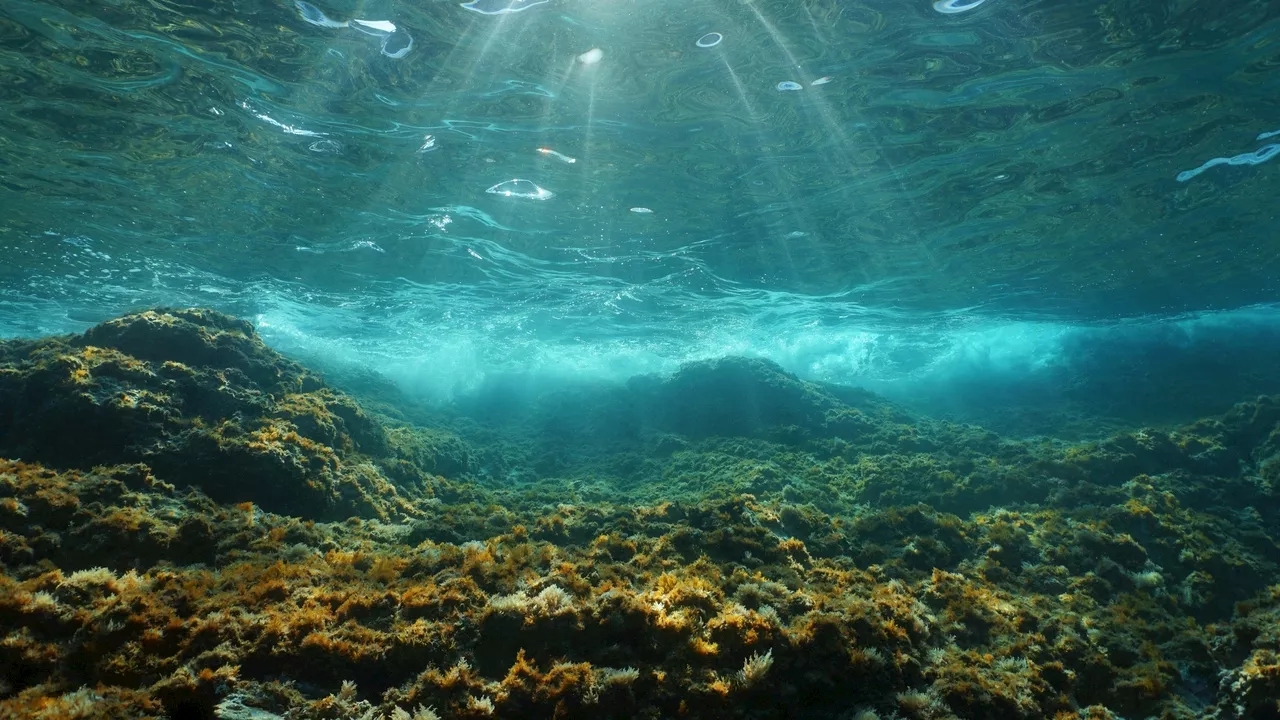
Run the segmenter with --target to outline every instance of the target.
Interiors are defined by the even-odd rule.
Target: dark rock
[[[629,385],[645,415],[655,427],[692,437],[721,436],[757,436],[766,430],[792,426],[810,428],[822,425],[824,411],[836,402],[812,384],[805,383],[768,360],[733,357],[719,360],[686,364],[668,380],[650,376],[634,379]]]
[[[198,487],[218,502],[254,502],[269,510],[319,518],[338,518],[356,514],[383,517],[401,504],[395,486],[374,467],[378,461],[393,462],[386,431],[348,396],[326,387],[320,379],[265,345],[249,323],[210,310],[152,310],[103,323],[80,336],[5,344],[0,360],[0,454],[39,461],[51,467],[89,469],[96,465],[147,463],[166,483]]]
[[[196,367],[239,370],[254,384],[268,392],[317,390],[322,383],[297,363],[287,360],[263,344],[251,324],[247,321],[207,309],[166,309],[162,308],[110,320],[90,329],[74,344],[115,349],[138,359],[159,363],[170,361]]]

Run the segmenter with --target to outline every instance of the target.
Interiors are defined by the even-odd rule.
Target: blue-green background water
[[[334,370],[373,369],[425,398],[446,399],[512,373],[535,381],[616,379],[673,369],[690,360],[737,354],[763,356],[804,377],[867,386],[926,409],[1017,429],[1018,418],[1051,410],[1142,422],[1177,421],[1280,387],[1276,216],[1280,163],[1219,165],[1183,182],[1178,173],[1264,148],[1280,125],[1280,5],[1242,0],[989,0],[969,12],[942,15],[928,1],[552,0],[510,14],[482,15],[452,2],[317,2],[329,19],[387,21],[414,43],[400,59],[386,53],[386,34],[309,23],[294,2],[5,2],[0,22],[0,336],[77,331],[124,311],[158,304],[211,306],[253,319],[271,344]],[[545,200],[508,197],[485,190],[517,177],[555,194]],[[721,44],[703,49],[695,42],[709,31],[724,34]],[[593,65],[578,57],[596,47],[604,53]]]

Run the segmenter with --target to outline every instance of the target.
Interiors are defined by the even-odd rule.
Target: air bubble
[[[322,27],[333,28],[341,28],[349,26],[346,22],[333,21],[315,6],[303,0],[297,0],[295,4],[303,19],[308,23]]]
[[[958,4],[961,0],[935,0],[933,7],[937,12],[945,14],[957,14],[969,11],[983,4],[987,0],[975,0],[962,4]]]
[[[718,32],[709,32],[696,41],[696,45],[701,48],[707,48],[714,47],[721,43],[724,39],[722,34]]]
[[[355,19],[349,22],[353,28],[369,34],[381,36],[381,35],[395,33],[397,29],[393,22],[385,21],[375,21]]]
[[[494,185],[486,190],[487,193],[500,195],[506,197],[513,197],[537,200],[545,200],[553,197],[554,193],[539,186],[529,180],[513,179],[508,181]]]
[[[1259,165],[1270,160],[1280,154],[1280,144],[1273,144],[1264,146],[1253,152],[1240,154],[1229,158],[1225,157],[1214,158],[1206,162],[1197,168],[1179,173],[1176,177],[1177,182],[1187,182],[1210,168],[1220,165],[1240,166],[1245,165]]]
[[[400,59],[406,56],[413,46],[413,39],[407,32],[400,30],[389,35],[385,36],[382,40],[380,49],[382,54],[393,59]]]
[[[798,83],[791,81],[784,81],[777,84],[776,89],[779,91],[795,91],[802,90],[803,86]]]
[[[553,157],[565,163],[570,164],[575,164],[577,159],[549,148],[542,147],[537,149],[537,152],[541,154]]]
[[[295,4],[305,21],[314,25],[330,28],[350,28],[365,34],[380,38],[380,50],[382,54],[393,59],[400,59],[406,56],[413,47],[414,41],[408,33],[390,21],[357,19],[343,22],[332,20],[315,6],[304,0],[296,0]],[[341,57],[341,53],[331,50]]]

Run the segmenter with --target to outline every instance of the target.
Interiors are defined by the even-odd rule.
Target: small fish
[[[630,212],[642,214],[650,214],[654,211],[646,207],[631,207]]]
[[[830,76],[825,76],[814,80],[809,84],[812,86],[817,86],[826,84],[832,81],[834,79]]]

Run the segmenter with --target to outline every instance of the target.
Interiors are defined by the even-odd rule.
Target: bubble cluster
[[[391,22],[384,20],[375,20],[353,19],[349,21],[337,21],[330,18],[316,6],[304,0],[296,0],[295,5],[304,21],[317,26],[336,29],[349,28],[380,38],[380,50],[382,54],[393,59],[404,58],[412,48],[414,41],[408,33]]]

